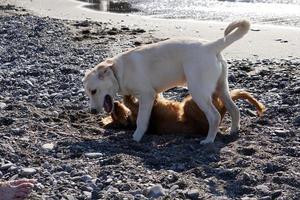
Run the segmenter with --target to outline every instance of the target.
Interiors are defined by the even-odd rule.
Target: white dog
[[[99,111],[104,107],[105,111],[111,112],[113,108],[113,97],[117,93],[124,95],[132,95],[138,98],[139,102],[139,107],[137,121],[137,127],[132,138],[136,141],[140,141],[147,129],[149,119],[156,94],[176,86],[187,85],[193,99],[205,114],[209,123],[209,131],[206,139],[201,141],[202,144],[213,143],[217,133],[220,121],[220,114],[214,106],[212,102],[212,95],[215,93],[220,96],[232,118],[231,133],[235,133],[239,130],[240,122],[240,115],[238,107],[234,104],[230,97],[227,76],[227,65],[220,52],[237,40],[241,38],[249,31],[250,23],[244,20],[231,23],[225,30],[224,37],[212,42],[196,39],[172,39],[165,41],[138,47],[134,49],[120,54],[112,58],[105,60],[86,73],[83,82],[87,95],[89,96],[92,109]]]

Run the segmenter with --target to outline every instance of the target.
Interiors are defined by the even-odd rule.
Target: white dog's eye
[[[97,90],[95,89],[96,90],[91,90],[91,94],[93,95],[96,94]]]

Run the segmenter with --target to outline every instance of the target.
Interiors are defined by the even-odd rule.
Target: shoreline
[[[210,40],[215,40],[223,36],[223,31],[229,23],[206,21],[201,21],[182,19],[164,19],[152,18],[148,16],[142,16],[127,14],[110,13],[95,11],[83,7],[84,3],[71,0],[56,0],[54,4],[51,0],[40,0],[32,1],[26,0],[22,1],[12,0],[5,0],[5,2],[24,8],[36,15],[46,17],[71,20],[87,20],[105,22],[110,23],[112,27],[119,27],[123,25],[133,28],[142,28],[149,32],[155,37],[161,38],[182,37],[199,37]],[[227,59],[242,59],[246,58],[251,59],[263,59],[267,58],[282,59],[300,59],[300,38],[296,36],[300,34],[300,28],[278,26],[272,25],[259,25],[253,24],[248,34],[242,39],[226,49],[223,53]]]

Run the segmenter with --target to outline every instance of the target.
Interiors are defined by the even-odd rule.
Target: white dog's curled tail
[[[207,44],[217,53],[219,53],[234,42],[240,39],[249,31],[250,27],[250,22],[246,20],[240,20],[232,22],[228,25],[224,32],[224,37],[219,39],[216,41]],[[233,32],[231,31],[236,30]],[[238,28],[237,29],[237,30],[234,29]]]

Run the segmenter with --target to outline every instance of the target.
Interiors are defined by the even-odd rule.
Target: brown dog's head
[[[114,104],[113,111],[111,112],[110,119],[106,118],[103,120],[102,121],[105,127],[112,128],[124,128],[131,129],[135,128],[135,120],[132,115],[131,111],[123,104],[119,102],[115,101]]]
[[[104,106],[104,110],[109,113],[113,110],[113,98],[118,91],[119,89],[118,81],[117,80],[112,69],[113,65],[114,65],[113,61],[109,60],[105,60],[107,61],[102,62],[95,67],[91,70],[86,72],[85,77],[82,79],[86,94],[89,96],[91,110],[97,111],[97,112],[101,111]]]

